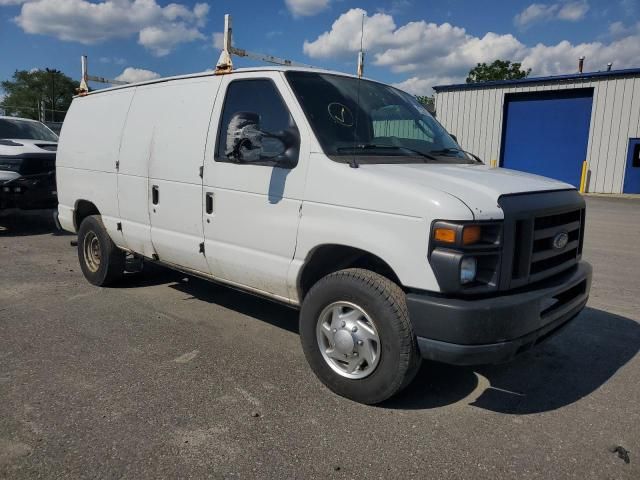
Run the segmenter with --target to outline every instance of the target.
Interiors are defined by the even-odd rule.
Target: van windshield
[[[357,155],[357,163],[396,163],[419,162],[454,163],[477,163],[474,159],[464,151],[448,133],[414,97],[393,87],[371,81],[323,73],[289,71],[286,75],[325,153],[334,160],[344,162]]]
[[[57,142],[58,138],[52,131],[39,122],[14,119],[2,118],[0,121],[0,139],[24,139]]]

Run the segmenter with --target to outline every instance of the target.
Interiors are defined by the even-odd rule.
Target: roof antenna
[[[578,60],[579,60],[578,66],[578,70],[581,75],[583,72],[584,62],[585,58],[584,56],[580,56]]]
[[[364,34],[364,28],[365,14],[363,12],[361,30],[361,43],[358,58],[357,75],[358,79],[357,88],[357,98],[356,113],[354,125],[354,141],[353,150],[356,151],[357,146],[358,124],[358,120],[360,112],[360,87],[364,64],[363,38]],[[355,158],[355,152],[354,155],[351,159],[348,165],[352,168],[358,168],[359,166]]]
[[[607,65],[607,72],[610,72],[612,68],[613,63],[611,62],[610,61]]]
[[[364,60],[365,54],[363,49],[363,45],[364,29],[365,14],[363,13],[362,17],[361,32],[361,40],[360,49],[358,54],[357,73],[358,78],[361,78],[363,76],[364,66]]]

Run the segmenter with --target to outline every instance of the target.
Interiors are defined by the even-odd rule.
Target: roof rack
[[[232,55],[284,66],[293,66],[311,68],[316,68],[313,66],[271,55],[253,52],[233,46],[232,41],[232,20],[230,14],[225,14],[224,20],[223,47],[218,61],[216,65],[215,74],[222,74],[230,73],[233,69]]]
[[[114,85],[125,85],[129,83],[124,81],[108,79],[103,77],[91,75],[88,74],[88,59],[87,55],[81,55],[81,79],[79,87],[77,90],[77,94],[81,96],[87,95],[89,91],[88,84],[89,81]]]

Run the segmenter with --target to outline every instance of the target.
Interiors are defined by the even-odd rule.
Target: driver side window
[[[220,121],[215,156],[215,161],[259,165],[273,165],[285,155],[288,161],[287,168],[291,168],[297,163],[299,146],[290,132],[296,131],[295,122],[274,83],[268,79],[234,80],[228,85]]]

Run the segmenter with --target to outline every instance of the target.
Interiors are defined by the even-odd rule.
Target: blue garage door
[[[578,187],[580,180],[582,163],[586,158],[593,93],[593,88],[572,90],[539,92],[506,95],[505,102],[501,165],[505,167],[542,175],[564,181]]]
[[[624,181],[623,189],[623,193],[629,193],[636,194],[640,193],[640,139],[629,139],[627,164]]]

